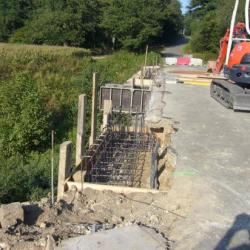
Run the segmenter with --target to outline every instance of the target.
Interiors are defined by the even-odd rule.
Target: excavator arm
[[[227,30],[223,38],[221,39],[220,44],[220,50],[218,58],[216,62],[216,66],[214,70],[212,71],[216,74],[219,74],[223,68],[226,60],[228,49],[230,34],[230,29],[227,29]],[[233,35],[235,37],[244,39],[247,37],[246,28],[245,24],[240,22],[236,24],[234,28]]]
[[[226,32],[225,36],[221,39],[220,44],[220,52],[218,58],[216,62],[216,66],[214,70],[212,71],[216,74],[219,74],[223,68],[226,58],[227,53],[228,45],[230,31],[229,28]]]

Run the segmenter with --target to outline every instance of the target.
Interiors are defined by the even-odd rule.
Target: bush
[[[64,44],[72,46],[83,46],[85,42],[85,38],[86,34],[82,31],[82,33],[79,26],[81,21],[76,15],[72,15],[64,11],[58,11],[48,12],[46,11],[28,22],[24,27],[16,31],[11,37],[10,42],[18,43],[35,44],[60,45],[64,45]]]
[[[42,99],[39,95],[35,83],[28,74],[17,74],[13,81],[4,82],[0,84],[0,97],[1,101],[0,106],[0,150],[7,158],[18,153],[24,156],[30,151],[39,149],[46,143],[48,136],[48,132],[50,128],[50,112],[46,111],[45,106],[43,103]]]
[[[50,151],[43,154],[32,153],[29,157],[25,159],[21,156],[17,155],[8,159],[4,158],[0,155],[1,164],[0,165],[0,203],[8,203],[18,201],[26,201],[30,200],[34,201],[39,199],[47,195],[50,191],[51,183],[51,166]],[[55,162],[55,185],[56,187],[57,175],[57,171],[58,159],[57,161],[58,153],[58,149],[57,148],[55,156],[57,156]]]

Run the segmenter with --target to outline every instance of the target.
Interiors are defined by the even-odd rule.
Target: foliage
[[[0,106],[0,151],[3,152],[4,156],[8,157],[18,153],[24,156],[28,152],[40,148],[45,141],[46,143],[48,130],[50,129],[50,121],[49,123],[50,113],[46,111],[43,105],[42,100],[38,93],[35,85],[30,76],[25,74],[16,74],[14,81],[4,82],[0,83],[0,97],[1,101]]]
[[[192,52],[204,53],[205,52],[208,56],[208,53],[216,54],[219,50],[219,43],[220,39],[225,35],[226,29],[230,27],[231,18],[234,6],[235,0],[192,0],[189,7],[189,11],[185,17],[185,24],[187,35],[191,35],[192,37],[190,44]],[[240,5],[239,12],[237,17],[237,21],[244,21],[244,7],[245,1],[240,1]]]
[[[141,49],[146,44],[150,44],[159,43],[177,35],[182,27],[182,16],[180,4],[178,0],[96,0],[48,0],[44,1],[30,0],[2,0],[0,4],[0,41],[9,41],[19,43],[57,45],[64,45],[93,48],[99,47],[108,48],[112,47],[112,38],[115,37],[117,41],[116,48],[120,47],[136,50]]]
[[[14,31],[23,26],[25,21],[29,16],[31,9],[32,4],[30,0],[1,0],[0,3],[0,41],[6,41]]]
[[[46,196],[50,190],[50,153],[49,151],[43,154],[35,153],[30,154],[29,158],[25,160],[22,156],[18,155],[9,158],[5,158],[0,155],[1,164],[0,165],[0,203],[6,203],[18,201],[37,200],[42,197]],[[57,177],[57,171],[55,168],[55,180]],[[56,157],[55,166],[59,165]]]
[[[98,10],[98,3],[94,0],[84,0],[76,1],[72,0],[67,2],[67,5],[64,0],[63,3],[60,7],[59,3],[63,1],[58,1],[56,8],[42,10],[41,13],[34,15],[31,19],[27,21],[25,26],[14,33],[10,40],[12,42],[18,42],[32,44],[65,45],[82,47],[95,42],[95,36],[98,29],[97,27],[99,19]]]
[[[216,53],[218,48],[218,29],[216,23],[216,13],[214,12],[209,12],[204,18],[200,25],[199,25],[196,33],[192,36],[191,43],[191,47],[192,51],[198,51],[196,52],[207,51],[215,53]]]
[[[101,25],[105,28],[107,35],[111,41],[112,36],[117,39],[118,47],[120,43],[124,48],[133,49],[138,49],[142,46],[148,43],[154,43],[159,39],[164,39],[170,34],[174,37],[177,35],[182,26],[182,22],[179,2],[167,0],[155,0],[151,1],[137,0],[132,1],[128,0],[114,0],[111,6],[108,5],[105,10],[103,20]]]

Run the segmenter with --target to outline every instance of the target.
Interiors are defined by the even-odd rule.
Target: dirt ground
[[[114,193],[110,191],[97,191],[90,189],[86,189],[83,193],[73,192],[68,193],[64,200],[57,203],[52,207],[48,198],[39,203],[27,203],[23,204],[25,215],[24,223],[11,227],[6,231],[0,230],[0,249],[17,249],[46,249],[47,237],[51,236],[58,245],[61,240],[71,238],[76,236],[90,234],[101,230],[105,230],[135,224],[144,225],[154,229],[167,238],[172,225],[175,221],[184,217],[185,213],[181,207],[177,204],[169,206],[167,193],[151,194],[136,193],[127,195]],[[171,245],[171,241],[169,241],[169,248]]]

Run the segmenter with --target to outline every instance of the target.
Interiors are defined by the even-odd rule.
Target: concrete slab
[[[55,249],[66,250],[119,250],[163,250],[167,249],[167,243],[165,239],[161,235],[156,233],[154,230],[144,227],[135,225],[131,226],[100,232],[90,235],[82,236],[63,241],[60,246]]]
[[[168,94],[164,95],[164,99],[166,104],[163,110],[163,116],[168,117],[179,123],[179,130],[173,137],[172,145],[178,154],[177,165],[172,189],[177,190],[184,185],[187,191],[179,196],[186,196],[180,206],[185,206],[184,202],[190,199],[190,209],[185,219],[181,220],[174,225],[171,235],[171,240],[175,241],[174,249],[200,249],[204,250],[209,249],[250,249],[250,243],[249,239],[250,233],[250,152],[250,113],[237,113],[231,110],[226,109],[212,99],[209,94],[209,87],[180,85],[167,85]],[[177,194],[176,199],[179,199]]]

